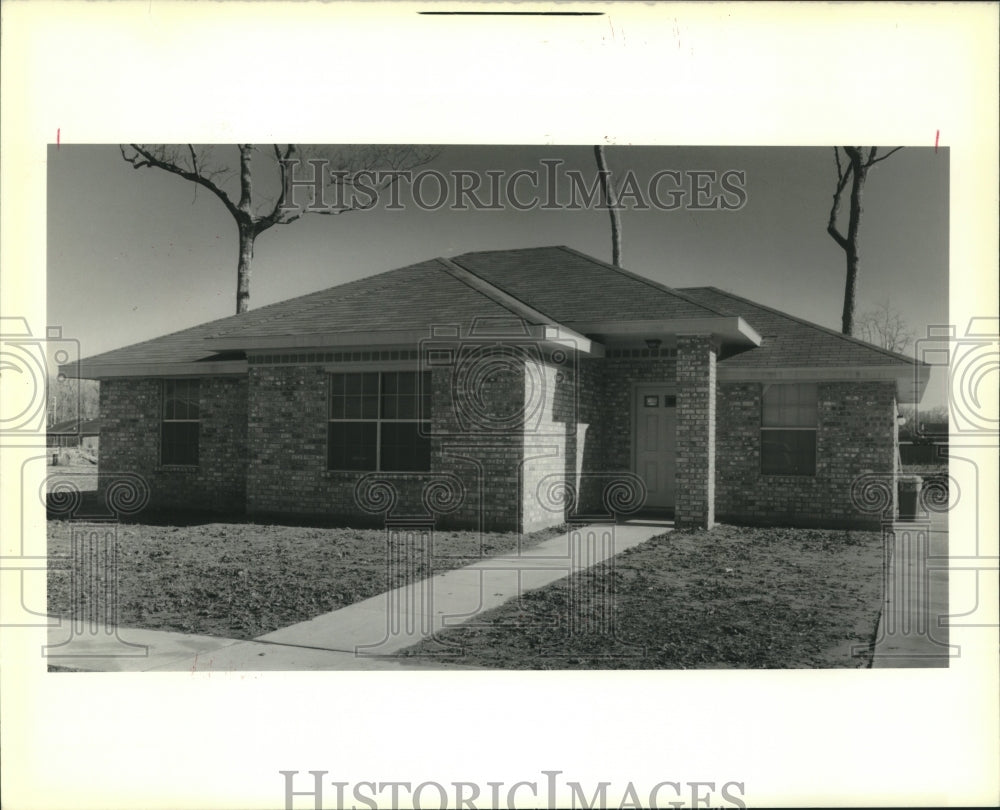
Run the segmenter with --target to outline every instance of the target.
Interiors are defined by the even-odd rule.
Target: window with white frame
[[[173,465],[196,466],[199,462],[199,440],[200,430],[199,381],[195,379],[163,380],[162,390],[161,461],[162,465]]]
[[[328,469],[348,471],[430,471],[430,445],[431,381],[429,372],[386,371],[371,372],[334,373],[330,375],[330,391],[328,437]]]
[[[811,476],[816,474],[816,454],[818,415],[817,402],[817,387],[815,383],[798,384],[773,384],[764,386],[762,401],[761,430],[761,472],[766,475],[792,475]]]

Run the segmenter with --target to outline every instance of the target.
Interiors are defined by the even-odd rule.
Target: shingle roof
[[[95,367],[197,362],[241,358],[239,340],[344,333],[426,330],[433,325],[470,324],[475,318],[510,318],[513,313],[535,324],[552,321],[569,326],[590,322],[695,319],[740,316],[763,337],[762,345],[719,361],[732,368],[913,364],[913,359],[884,350],[709,286],[676,290],[563,247],[554,247],[467,253],[452,259],[435,259],[374,275],[87,358],[80,363]],[[235,350],[223,354],[212,347],[211,338],[223,338]]]
[[[719,362],[730,368],[801,367],[865,365],[914,365],[915,359],[892,352],[787,314],[713,287],[698,287],[679,290],[685,295],[724,314],[741,316],[756,329],[763,339],[760,346],[724,359]]]
[[[435,259],[330,288],[299,299],[293,308],[279,304],[251,312],[218,330],[218,336],[321,334],[364,331],[389,331],[427,328],[434,323],[442,324],[467,323],[478,317],[511,317],[511,310],[453,275],[443,260]],[[528,319],[535,323],[541,319]]]
[[[85,364],[185,363],[216,358],[217,354],[207,343],[208,338],[246,335],[267,336],[365,331],[391,331],[427,327],[432,323],[468,323],[476,317],[511,317],[511,310],[452,275],[444,262],[435,259],[371,276],[203,324],[153,339],[86,358]]]
[[[716,317],[720,314],[709,305],[691,300],[683,293],[562,246],[466,253],[453,258],[453,262],[564,324],[571,325],[578,322]]]
[[[216,354],[204,342],[223,325],[240,316],[230,316],[145,341],[84,358],[80,361],[80,365],[99,364],[125,365],[130,364],[165,363],[180,363],[193,362],[206,359]]]

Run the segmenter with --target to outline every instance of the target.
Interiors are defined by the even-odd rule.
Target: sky
[[[122,160],[118,145],[53,145],[48,150],[47,299],[49,326],[61,326],[65,337],[78,340],[83,357],[233,314],[235,310],[237,239],[235,224],[219,200],[185,180],[154,169],[136,170]],[[609,167],[620,177],[631,169],[646,200],[650,178],[662,170],[680,172],[684,204],[674,210],[623,210],[623,266],[673,287],[712,285],[840,331],[845,255],[825,231],[837,173],[831,147],[676,147],[608,146]],[[384,201],[373,209],[332,216],[309,216],[262,233],[255,246],[250,304],[252,308],[430,258],[480,250],[563,244],[606,261],[611,259],[609,217],[602,209],[518,211],[503,203],[498,210],[420,210],[406,185],[400,188],[401,210],[387,210]],[[873,167],[865,188],[857,314],[886,301],[900,312],[917,338],[948,319],[948,149],[909,147]],[[485,171],[496,172],[504,185],[518,169],[535,170],[544,179],[544,160],[560,160],[557,202],[570,196],[564,170],[579,170],[589,185],[597,172],[591,146],[445,146],[424,170],[473,172],[485,180],[478,197],[489,201]],[[691,171],[744,172],[731,181],[743,188],[745,201],[731,192],[722,199],[741,208],[692,210]],[[934,369],[922,406],[931,407],[946,403],[945,375]],[[437,198],[438,182],[431,177],[421,186],[426,202]],[[660,197],[666,201],[675,181],[668,175],[661,180]],[[529,180],[518,181],[520,200],[531,198]],[[235,147],[218,146],[219,157],[236,154]],[[720,188],[709,179],[710,197]]]

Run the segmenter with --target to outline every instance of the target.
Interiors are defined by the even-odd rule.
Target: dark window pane
[[[161,463],[165,465],[198,465],[199,438],[199,422],[164,422],[162,426],[161,439]]]
[[[198,399],[199,391],[197,380],[165,380],[163,390],[164,402],[163,419],[199,419]]]
[[[383,394],[395,394],[397,391],[397,372],[387,372],[383,374]]]
[[[350,419],[358,419],[362,417],[362,401],[360,396],[347,396],[345,400],[344,417]]]
[[[366,419],[378,419],[378,397],[366,395],[362,400],[362,417]]]
[[[768,386],[763,394],[762,409],[762,426],[767,427],[814,427],[817,423],[817,393],[815,384],[776,384]]]
[[[336,396],[331,399],[330,413],[330,417],[335,419],[344,417],[344,410],[345,408],[344,397]]]
[[[401,396],[398,401],[397,417],[401,419],[413,419],[417,418],[417,401],[415,397],[411,396]]]
[[[397,403],[395,397],[383,397],[383,411],[382,415],[384,418],[391,419],[396,418],[397,414]]]
[[[425,471],[430,469],[430,441],[428,437],[420,435],[420,423],[383,423],[382,430],[381,469],[388,471]],[[424,434],[429,433],[429,425],[424,424]]]
[[[422,431],[423,436],[418,435],[413,446],[412,469],[419,471],[430,471],[431,467],[431,445],[429,435],[429,425],[425,425]]]
[[[780,426],[781,423],[779,406],[776,400],[765,397],[763,401],[762,420],[763,426],[767,427]]]
[[[377,372],[363,373],[363,393],[367,395],[378,395],[379,374]]]
[[[362,394],[362,374],[352,373],[350,374],[345,374],[345,393],[350,394]]]
[[[328,468],[332,470],[375,470],[377,426],[375,422],[330,422],[328,429]]]
[[[345,390],[345,375],[341,374],[333,374],[331,377],[331,394],[335,396],[338,395],[343,394]]]
[[[410,427],[402,423],[385,423],[382,427],[382,437],[383,445],[394,445],[398,444],[405,439],[405,428]]]
[[[413,394],[416,390],[416,372],[398,372],[398,392],[401,394]]]
[[[766,475],[814,475],[816,468],[816,432],[811,430],[762,430],[761,435],[761,472]]]

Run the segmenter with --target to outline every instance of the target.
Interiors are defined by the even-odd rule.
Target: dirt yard
[[[879,533],[816,530],[752,529],[720,526],[709,532],[677,531],[655,538],[618,556],[613,574],[605,577],[592,570],[559,581],[483,615],[477,623],[456,628],[437,637],[463,652],[449,662],[495,668],[577,669],[798,668],[855,667],[868,665],[865,658],[852,657],[852,646],[866,647],[873,639],[882,599],[883,544]],[[569,614],[590,598],[592,620],[607,601],[596,597],[609,588],[617,629],[616,637],[585,626],[572,635],[567,630]],[[440,646],[428,641],[400,653],[410,655],[439,651]]]
[[[403,583],[387,580],[386,531],[273,526],[248,523],[211,523],[203,525],[176,526],[119,524],[115,528],[119,553],[118,597],[118,625],[249,639],[376,595]],[[508,533],[437,532],[435,536],[434,573],[468,564],[481,558],[516,551],[519,535]],[[48,574],[48,609],[51,614],[70,615],[71,579],[69,570],[51,565]],[[70,555],[72,529],[86,531],[88,523],[48,521],[48,544],[50,559]],[[562,531],[556,528],[524,538],[525,547]],[[419,576],[430,573],[420,564],[416,569]]]

